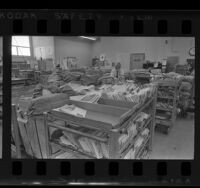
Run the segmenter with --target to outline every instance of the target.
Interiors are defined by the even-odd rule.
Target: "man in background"
[[[118,80],[124,79],[124,71],[121,67],[121,63],[119,61],[113,69],[112,68],[111,75],[110,76],[115,78],[116,79],[120,79]]]

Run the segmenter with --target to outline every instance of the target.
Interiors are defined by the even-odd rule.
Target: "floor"
[[[168,135],[167,135],[157,132],[154,133],[153,146],[153,150],[150,159],[193,159],[194,151],[194,116],[190,113],[187,118],[183,119],[177,119],[175,124],[171,130]]]

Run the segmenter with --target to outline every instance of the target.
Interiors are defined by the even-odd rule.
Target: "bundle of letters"
[[[148,150],[146,148],[141,155],[140,157],[139,155],[139,159],[148,159],[149,157]]]
[[[145,124],[148,119],[149,119],[150,115],[143,112],[142,112],[138,114],[136,118],[132,121],[130,121],[130,122],[127,129],[126,129],[125,133],[120,136],[118,140],[120,147],[121,147],[126,144],[126,143],[129,139],[130,138],[132,139],[136,137],[144,127]]]
[[[87,94],[80,100],[83,102],[93,103],[97,103],[100,98],[101,98],[101,94],[99,93],[90,93],[92,94]]]
[[[71,87],[74,91],[81,93],[85,93],[85,94],[89,92],[94,91],[95,87],[94,85],[86,86],[84,86],[80,84],[72,82],[69,82],[67,85]]]
[[[55,159],[87,159],[89,158],[84,155],[78,155],[73,152],[72,153],[68,152],[63,152],[63,153],[56,156]]]
[[[66,113],[72,115],[79,117],[85,118],[87,111],[87,110],[80,108],[74,105],[69,105],[67,104],[59,108],[54,109],[54,110]]]
[[[99,159],[102,158],[109,158],[109,153],[108,146],[107,144],[90,138],[76,135],[68,132],[63,131],[64,136],[60,137],[60,143],[70,147],[88,154],[89,155]],[[94,136],[101,137],[105,137],[107,136],[106,133],[99,131],[95,130],[91,130],[83,128],[79,128],[78,130],[83,132],[87,132],[87,134],[90,134]]]
[[[150,132],[148,128],[144,129],[136,139],[134,145],[125,156],[124,159],[133,159],[137,158],[137,157],[140,153],[141,147],[142,149],[143,144],[145,144],[146,139],[147,139]]]
[[[131,102],[140,105],[144,103],[148,97],[151,97],[155,91],[155,87],[154,86],[150,84],[146,85],[138,85],[130,83],[128,83],[121,85],[117,85],[111,86],[103,90],[102,95],[103,98],[128,102]]]
[[[150,117],[150,114],[149,114],[142,112],[140,113],[139,113],[135,120],[136,121],[134,121],[137,126],[137,130],[140,131],[142,130],[146,122]]]

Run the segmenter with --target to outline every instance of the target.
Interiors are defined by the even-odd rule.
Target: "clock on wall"
[[[101,54],[100,57],[100,61],[105,61],[105,57],[106,59],[105,54]]]
[[[191,56],[195,56],[195,47],[191,48],[189,50],[189,55]]]

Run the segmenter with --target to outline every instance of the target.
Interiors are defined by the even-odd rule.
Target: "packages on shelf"
[[[120,136],[118,141],[121,146],[125,144],[129,138],[135,138],[140,130],[142,129],[146,121],[149,117],[150,115],[143,112],[141,112],[135,119],[135,120],[129,122],[129,125],[128,125],[126,133],[121,135],[122,136]],[[143,135],[145,133],[144,131]]]
[[[174,90],[164,89],[166,90],[161,90],[159,89],[157,93],[158,97],[172,98],[174,97]]]
[[[108,157],[108,150],[107,150],[105,145],[103,144],[105,143],[101,143],[91,139],[84,137],[82,137],[78,139],[79,142],[84,152],[85,151],[89,153],[93,156],[99,159],[99,158]]]
[[[172,109],[173,109],[173,104],[170,104],[170,102],[166,103],[168,102],[157,102],[156,107],[159,108]]]
[[[129,138],[135,138],[137,136],[138,132],[136,128],[136,126],[134,123],[133,126],[129,127],[127,131],[129,133],[127,134],[123,134],[119,137],[118,141],[120,145],[121,146],[122,146],[126,143]]]
[[[141,136],[137,138],[134,145],[135,148],[140,148],[144,140],[144,137]]]
[[[134,121],[137,126],[137,129],[138,131],[142,129],[146,121],[150,116],[150,115],[143,112],[142,112],[139,114],[138,115],[135,120],[136,121]]]
[[[150,131],[149,130],[148,128],[145,128],[141,133],[142,136],[148,136]]]
[[[137,135],[138,131],[137,130],[137,125],[135,123],[131,122],[133,124],[127,128],[127,130],[129,137],[132,136],[133,136],[133,137]]]

